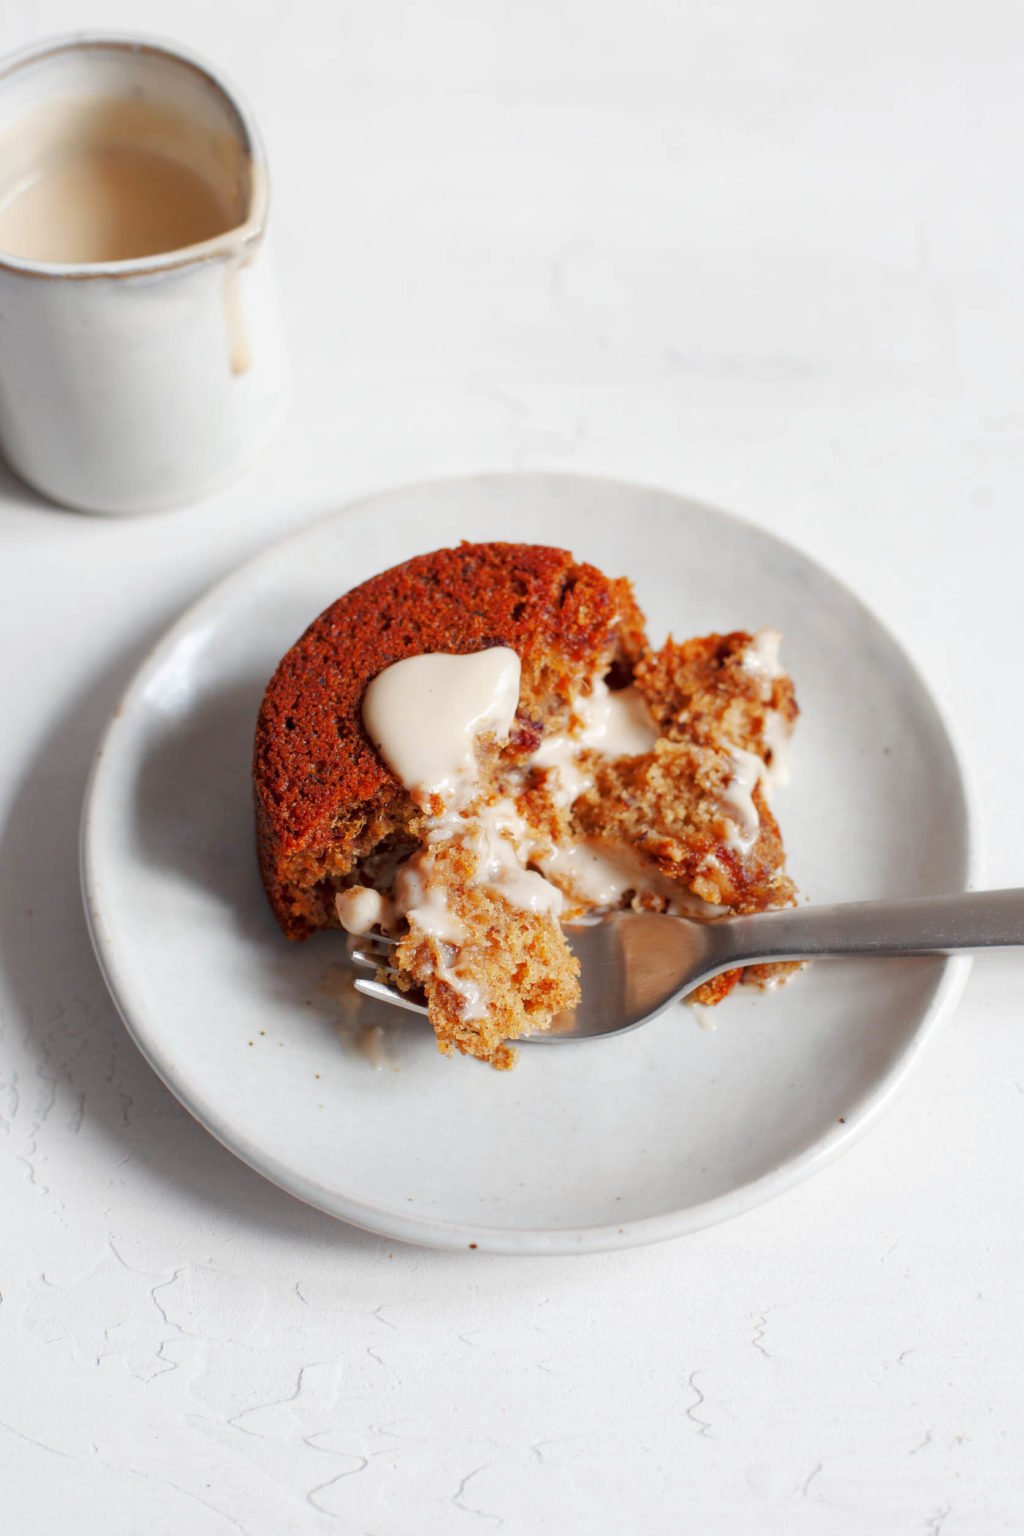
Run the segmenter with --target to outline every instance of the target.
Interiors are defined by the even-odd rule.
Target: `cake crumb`
[[[778,631],[716,633],[652,648],[629,581],[609,578],[560,550],[533,545],[469,543],[409,560],[354,589],[324,612],[283,659],[263,698],[253,764],[261,872],[275,914],[290,939],[340,926],[389,941],[381,978],[423,999],[441,1052],[472,1055],[503,1071],[516,1065],[515,1039],[544,1030],[579,1002],[579,967],[561,923],[625,907],[704,918],[768,911],[796,903],[771,796],[787,778],[786,749],[798,712],[792,681],[780,665]],[[705,982],[688,1000],[701,1027],[714,1028],[709,1012],[741,982],[766,990],[795,973],[793,964],[737,967]],[[501,679],[502,708],[475,715],[461,683],[423,709],[405,684],[415,676],[452,676]],[[433,752],[441,728],[463,731],[454,761],[470,776],[455,792],[443,774],[413,783],[419,756],[407,725],[415,717]],[[361,711],[371,684],[381,710],[381,674],[402,665],[402,709],[384,707],[371,741]],[[353,1042],[378,1071],[387,1061],[382,1025],[371,1025]],[[393,720],[405,725],[394,738],[405,781],[389,768],[384,737]]]

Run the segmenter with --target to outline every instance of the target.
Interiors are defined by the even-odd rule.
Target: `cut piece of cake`
[[[560,549],[512,544],[465,545],[415,558],[363,584],[328,608],[284,657],[267,689],[257,725],[254,771],[260,867],[269,900],[287,937],[302,939],[320,927],[384,933],[396,940],[389,976],[424,995],[439,1044],[507,1067],[513,1058],[508,1041],[542,1029],[579,999],[578,967],[560,924],[585,913],[627,905],[711,917],[786,905],[795,899],[768,796],[785,771],[785,746],[797,712],[791,683],[779,666],[777,633],[715,635],[651,651],[629,581],[609,578]],[[702,988],[698,1000],[716,1002],[741,976],[733,971]],[[758,983],[779,973],[758,967]]]

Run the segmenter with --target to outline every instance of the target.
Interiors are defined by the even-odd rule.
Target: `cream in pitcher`
[[[35,262],[88,264],[123,261],[184,248],[221,235],[238,223],[225,200],[192,169],[172,159],[130,146],[87,144],[41,160],[31,177],[14,185],[0,205],[0,250]]]
[[[266,243],[267,185],[261,146],[246,110],[202,64],[161,46],[126,39],[86,38],[46,45],[0,65],[0,319],[6,343],[0,355],[0,446],[15,472],[56,500],[93,511],[134,511],[185,501],[215,486],[258,448],[282,414],[285,392],[284,351]]]

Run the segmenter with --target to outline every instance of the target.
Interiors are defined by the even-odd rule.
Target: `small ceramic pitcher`
[[[287,391],[285,351],[267,240],[268,188],[265,158],[256,127],[246,107],[208,67],[178,50],[131,38],[87,35],[47,42],[0,63],[0,199],[13,179],[32,177],[32,158],[54,139],[62,113],[99,114],[109,143],[174,156],[219,193],[233,211],[231,228],[199,243],[138,258],[81,263],[31,259],[0,250],[0,450],[15,473],[52,500],[80,510],[108,513],[146,511],[189,501],[222,484],[264,444],[284,414]]]

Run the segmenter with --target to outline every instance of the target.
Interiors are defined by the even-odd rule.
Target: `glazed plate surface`
[[[525,475],[436,482],[379,496],[307,527],[247,564],[186,612],[139,671],[105,737],[93,775],[83,825],[83,884],[93,939],[114,999],[136,1043],[181,1102],[222,1142],[266,1177],[327,1212],[383,1235],[434,1246],[529,1254],[620,1248],[679,1235],[739,1214],[812,1173],[866,1127],[892,1096],[962,989],[969,958],[822,962],[778,993],[733,997],[708,1032],[681,1006],[620,1039],[522,1050],[516,1071],[500,1074],[472,1060],[440,1057],[424,1022],[354,995],[339,933],[291,946],[278,934],[256,868],[249,773],[253,728],[263,688],[279,657],[328,602],[367,577],[414,554],[464,539],[555,543],[633,583],[653,639],[772,625],[784,631],[783,655],[803,708],[792,750],[792,783],[775,800],[793,874],[806,899],[821,902],[956,891],[971,881],[971,846],[965,790],[949,735],[923,682],[882,624],[840,584],[798,550],[731,516],[660,490],[572,476]],[[381,1066],[356,1044],[363,1025],[384,1025]]]

